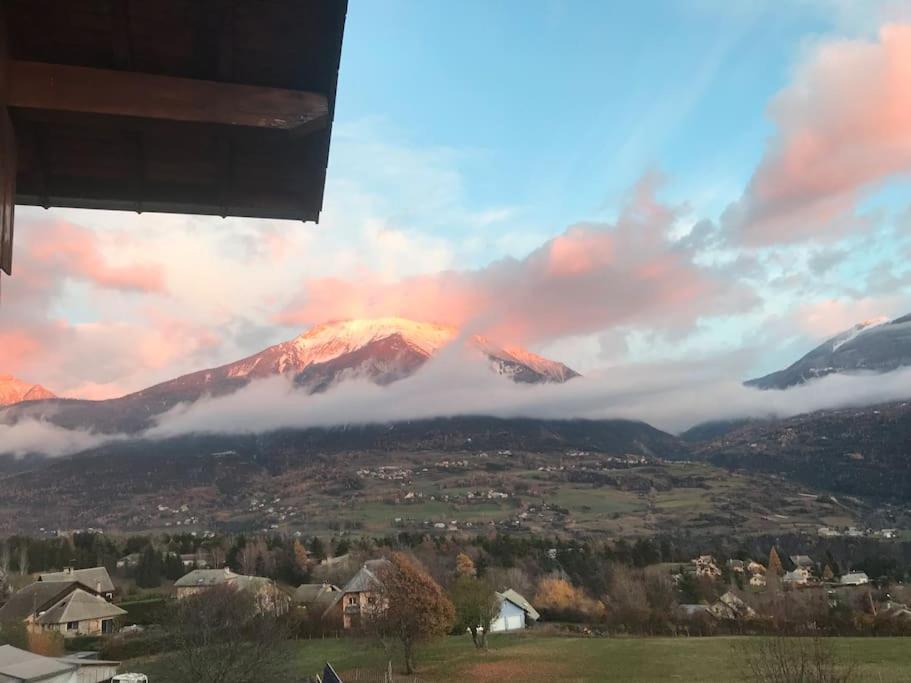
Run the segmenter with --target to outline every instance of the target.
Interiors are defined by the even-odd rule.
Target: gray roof
[[[183,576],[175,582],[174,587],[180,587],[214,586],[233,581],[240,575],[235,574],[226,568],[221,569],[196,569]]]
[[[9,599],[0,609],[0,623],[21,622],[32,614],[39,612],[50,607],[68,593],[80,587],[80,583],[73,581],[65,582],[35,582],[26,586],[12,595]]]
[[[96,619],[106,619],[127,614],[126,611],[108,602],[101,596],[77,588],[37,618],[39,624],[46,625],[59,624]]]
[[[296,604],[305,605],[309,605],[324,602],[328,603],[341,589],[333,584],[321,583],[318,584],[302,584],[294,591],[293,600]]]
[[[116,590],[114,585],[106,568],[104,566],[82,569],[66,569],[60,572],[43,573],[38,575],[38,581],[77,581],[100,593],[112,593]]]
[[[0,649],[0,680],[25,681],[38,681],[60,674],[78,670],[78,664],[38,655],[4,644]]]
[[[357,593],[377,590],[382,587],[382,583],[378,575],[385,569],[392,566],[390,561],[386,559],[377,559],[366,561],[359,570],[345,585],[342,590],[334,593],[332,601],[328,604],[326,612],[332,609],[342,598],[346,594],[353,593]]]
[[[527,599],[513,589],[507,589],[501,593],[497,593],[498,596],[516,605],[525,611],[527,615],[531,620],[536,621],[540,619],[540,615],[530,603]]]
[[[179,588],[210,587],[227,584],[233,585],[245,590],[257,590],[263,587],[275,583],[270,579],[265,577],[251,576],[233,573],[230,569],[224,568],[222,569],[195,569],[177,580],[174,585]]]

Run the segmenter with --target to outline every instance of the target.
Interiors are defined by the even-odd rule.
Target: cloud
[[[288,379],[280,377],[255,382],[234,394],[181,406],[164,415],[147,436],[155,439],[196,432],[245,433],[282,429],[387,422],[459,415],[487,415],[505,417],[615,419],[641,420],[676,433],[702,421],[751,417],[783,417],[816,410],[863,405],[911,397],[911,368],[883,375],[831,376],[784,392],[749,389],[731,378],[736,375],[730,366],[740,358],[721,359],[701,364],[683,363],[621,367],[559,385],[525,385],[513,383],[491,373],[483,364],[469,363],[463,358],[452,354],[434,359],[412,377],[384,387],[356,381],[341,384],[328,393],[310,395],[295,389]]]
[[[735,242],[755,246],[842,235],[865,222],[853,212],[863,192],[886,180],[911,171],[911,49],[911,24],[883,25],[876,40],[831,40],[820,42],[795,72],[791,84],[775,96],[768,109],[776,130],[741,199],[728,207],[721,221]]]
[[[685,208],[665,205],[655,197],[661,178],[650,173],[635,186],[616,223],[579,223],[540,246],[523,259],[505,258],[475,270],[451,270],[390,280],[366,271],[358,279],[320,278],[305,280],[301,292],[277,317],[285,325],[308,325],[329,319],[394,315],[471,327],[494,337],[515,342],[539,342],[570,335],[597,332],[616,325],[642,325],[668,329],[686,329],[702,316],[747,310],[757,302],[752,292],[728,276],[693,263],[694,253],[667,236]]]
[[[32,454],[41,454],[53,457],[65,455],[96,447],[104,443],[116,440],[121,437],[106,435],[96,435],[86,431],[66,429],[38,420],[25,420],[12,425],[0,424],[0,452],[17,456]]]

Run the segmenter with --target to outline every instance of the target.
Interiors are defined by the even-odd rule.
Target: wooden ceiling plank
[[[322,119],[328,124],[329,114],[328,97],[318,93],[180,78],[141,73],[116,71],[75,66],[10,60],[8,67],[9,105],[33,109],[106,114],[123,116],[287,130]]]

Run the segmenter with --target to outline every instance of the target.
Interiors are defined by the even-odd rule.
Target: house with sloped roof
[[[8,645],[0,646],[0,680],[4,683],[91,683],[110,680],[117,672],[121,662],[82,658],[78,656],[48,657],[39,655]]]
[[[64,582],[36,581],[14,594],[0,610],[0,623],[24,623],[28,630],[34,632],[51,631],[58,632],[65,638],[87,635],[100,635],[114,633],[117,617],[125,615],[126,611],[107,601],[104,596],[76,581]]]
[[[67,566],[62,572],[49,572],[38,574],[37,581],[42,582],[61,582],[76,581],[88,587],[97,593],[103,595],[108,601],[112,600],[116,592],[116,588],[106,568],[102,566],[82,569],[75,569]]]
[[[540,615],[524,596],[511,589],[496,593],[500,606],[500,610],[497,616],[490,624],[490,633],[523,630],[540,618]]]
[[[265,577],[244,575],[235,573],[229,568],[220,569],[195,569],[177,580],[174,584],[178,600],[185,599],[218,586],[229,586],[239,590],[249,591],[254,597],[258,608],[263,611],[278,614],[287,612],[291,599],[277,586],[273,580]]]
[[[305,584],[301,584],[294,592],[292,596],[292,604],[300,610],[304,610],[310,614],[316,614],[321,615],[330,605],[341,590],[341,588],[333,584],[325,583]]]
[[[387,559],[377,559],[365,562],[355,575],[349,580],[341,590],[337,592],[323,614],[323,618],[329,620],[337,620],[346,631],[361,628],[374,610],[381,604],[382,596],[382,586],[381,575],[391,564]]]

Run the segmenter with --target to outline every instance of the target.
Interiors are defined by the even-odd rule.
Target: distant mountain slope
[[[911,314],[891,321],[881,319],[860,323],[828,340],[785,369],[745,382],[746,385],[762,389],[784,389],[834,373],[849,373],[867,371],[881,373],[911,365]]]
[[[40,385],[32,384],[23,381],[9,375],[0,375],[0,406],[5,406],[27,401],[33,401],[56,398],[52,392]]]
[[[292,376],[297,385],[309,392],[325,391],[340,382],[360,378],[383,385],[409,377],[446,345],[462,342],[480,362],[486,362],[493,371],[517,382],[532,383],[561,383],[579,375],[565,365],[517,348],[503,348],[482,337],[476,336],[461,340],[456,328],[396,318],[333,322],[317,326],[292,340],[275,345],[248,357],[219,367],[194,372],[119,398],[101,401],[55,400],[17,406],[0,412],[0,421],[11,422],[28,417],[47,419],[66,428],[87,428],[106,432],[137,431],[149,426],[152,418],[183,402],[193,402],[206,395],[219,396],[231,393],[253,380],[282,374]]]
[[[707,433],[704,441],[690,445],[691,456],[722,466],[754,471],[777,472],[807,485],[842,493],[908,501],[911,497],[911,402],[904,401],[869,407],[819,411],[789,418],[765,421],[751,421],[718,435]]]

